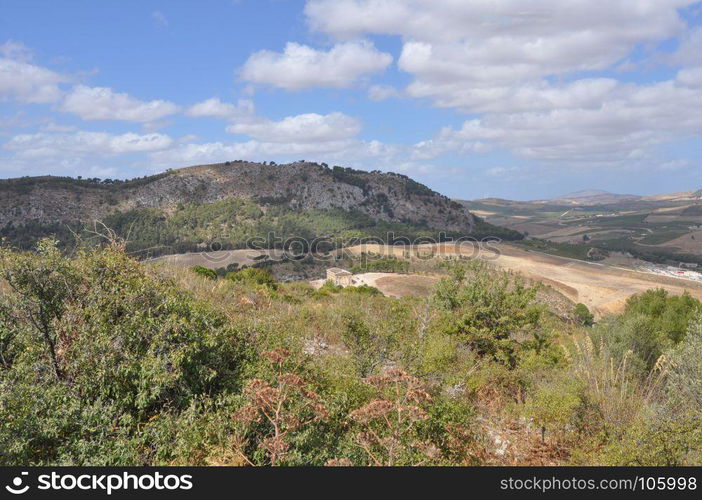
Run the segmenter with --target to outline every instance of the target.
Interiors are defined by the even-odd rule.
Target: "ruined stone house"
[[[327,269],[326,274],[328,280],[332,281],[334,285],[341,286],[348,286],[352,285],[352,280],[353,274],[346,270],[339,268],[334,267]]]

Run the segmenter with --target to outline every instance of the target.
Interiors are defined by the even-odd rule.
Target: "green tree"
[[[480,355],[492,358],[513,367],[516,363],[516,351],[522,341],[531,338],[540,331],[539,323],[545,309],[536,300],[538,286],[529,287],[521,278],[512,273],[494,270],[479,261],[473,261],[466,265],[456,264],[450,267],[450,277],[442,279],[438,285],[432,300],[439,310],[437,327],[449,334],[457,336],[471,347]]]
[[[592,326],[594,323],[594,316],[590,311],[585,304],[577,303],[574,309],[574,314],[577,322],[582,325],[587,326]]]
[[[675,343],[680,342],[685,335],[691,320],[702,310],[702,303],[687,293],[678,296],[670,295],[668,291],[663,289],[656,289],[631,297],[627,302],[624,316],[643,314],[652,323],[655,330]]]
[[[217,272],[212,269],[202,266],[197,265],[192,267],[191,266],[191,270],[200,276],[208,279],[217,280]]]

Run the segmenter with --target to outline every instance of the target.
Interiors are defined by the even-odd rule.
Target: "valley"
[[[474,213],[489,222],[521,232],[526,237],[522,244],[524,248],[585,260],[602,260],[609,254],[621,254],[655,263],[676,265],[682,263],[694,266],[702,264],[702,199],[700,190],[644,197],[631,195],[619,195],[597,191],[587,191],[550,200],[516,201],[493,198],[460,202]]]
[[[594,312],[597,317],[620,313],[629,297],[653,288],[662,288],[674,295],[686,293],[702,300],[702,282],[658,274],[620,265],[583,261],[527,250],[510,243],[490,244],[489,248],[479,248],[469,243],[458,245],[447,243],[418,245],[410,248],[400,245],[393,246],[373,244],[355,245],[336,251],[338,260],[345,256],[350,265],[364,255],[379,258],[393,258],[423,265],[427,270],[419,274],[407,273],[363,273],[356,276],[357,283],[373,286],[390,296],[428,296],[440,277],[432,268],[447,259],[478,257],[496,268],[519,273],[532,280],[546,284],[564,296],[572,303],[583,303]],[[157,258],[152,262],[163,262],[180,267],[205,266],[226,266],[235,262],[242,266],[260,264],[262,254],[273,260],[280,259],[282,251],[235,250],[212,253],[191,253]],[[305,269],[320,277],[311,276],[311,282],[317,287],[325,281],[321,277],[325,268],[333,266],[327,256]],[[270,268],[275,274],[277,265],[273,264]]]

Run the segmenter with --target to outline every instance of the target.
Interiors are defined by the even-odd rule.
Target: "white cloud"
[[[465,151],[476,145],[483,144],[507,148],[526,158],[562,162],[582,161],[609,164],[647,157],[655,145],[678,138],[702,134],[702,115],[693,111],[702,107],[702,92],[689,86],[689,73],[681,72],[679,79],[646,86],[619,84],[599,105],[591,108],[579,107],[550,109],[541,111],[489,114],[483,117],[466,121],[460,129],[445,128],[431,140],[417,144],[415,154],[425,158],[437,156],[448,151]]]
[[[234,104],[223,102],[218,98],[210,98],[189,107],[186,111],[186,115],[193,117],[212,117],[231,121],[244,118],[248,118],[254,114],[255,109],[253,101],[246,99],[240,99],[236,105]]]
[[[612,0],[604,3],[590,0],[502,0],[480,1],[436,0],[308,0],[305,11],[311,28],[339,40],[375,35],[396,35],[403,41],[397,67],[414,78],[402,94],[429,100],[439,107],[453,108],[478,116],[457,129],[445,128],[432,138],[413,145],[411,158],[426,160],[450,152],[478,154],[495,149],[506,149],[528,159],[563,163],[588,162],[595,164],[635,163],[650,158],[658,144],[702,134],[702,118],[697,111],[702,102],[702,28],[690,29],[678,10],[699,0]],[[652,51],[658,43],[679,37],[681,46],[667,62],[683,66],[674,79],[645,85],[623,82],[610,75],[616,70],[630,71],[643,64],[660,63],[664,58]],[[639,61],[649,51],[649,63]]]
[[[61,106],[62,111],[75,114],[86,120],[118,120],[138,122],[148,122],[155,121],[179,111],[179,107],[169,101],[157,100],[146,102],[137,100],[125,93],[116,93],[111,88],[103,87],[89,87],[79,84],[66,97]]]
[[[33,58],[32,50],[21,42],[16,42],[11,39],[0,45],[0,54],[9,59],[24,62],[30,62]]]
[[[290,116],[278,121],[273,121],[262,119],[251,122],[236,123],[228,126],[227,132],[244,134],[263,141],[277,143],[309,143],[331,141],[350,138],[357,135],[361,130],[361,125],[358,120],[341,113],[337,112],[325,115],[312,113]]]
[[[699,66],[702,65],[702,28],[698,27],[690,30],[683,36],[675,53],[670,57],[670,61],[675,64]]]
[[[337,44],[328,51],[317,50],[311,47],[291,42],[287,43],[283,53],[279,53],[265,50],[252,54],[246,62],[241,71],[241,78],[252,83],[265,84],[292,90],[315,87],[333,87],[342,88],[349,87],[366,75],[383,71],[392,61],[392,56],[377,50],[371,43],[363,41]]]
[[[368,95],[371,100],[376,101],[380,101],[385,100],[391,98],[399,97],[401,95],[398,89],[390,85],[372,85],[368,91]]]
[[[312,154],[324,157],[330,153],[348,149],[355,142],[346,140],[338,141],[329,141],[313,143],[277,143],[252,140],[251,141],[227,144],[219,142],[196,144],[198,143],[183,144],[171,149],[153,153],[150,155],[155,165],[168,166],[186,166],[196,164],[221,162],[235,159],[268,160],[274,157],[289,160],[297,159]]]
[[[408,39],[446,42],[466,39],[483,40],[506,37],[530,38],[535,41],[540,37],[548,49],[550,37],[572,33],[579,37],[591,30],[594,37],[603,36],[625,44],[647,39],[660,40],[680,32],[684,26],[675,9],[696,3],[698,0],[613,0],[606,3],[584,0],[530,0],[480,0],[476,1],[446,0],[308,0],[305,10],[310,26],[337,38],[353,38],[370,33],[402,36]],[[619,47],[615,44],[609,49],[616,52]],[[604,53],[600,57],[610,58],[612,54]]]
[[[61,98],[62,94],[59,84],[68,81],[68,78],[50,70],[24,61],[7,58],[0,58],[0,100],[11,99],[27,103],[52,103],[57,101]],[[12,49],[5,52],[16,55],[15,51]]]
[[[58,159],[94,155],[110,155],[156,151],[168,148],[172,145],[173,141],[170,137],[160,134],[148,134],[142,135],[131,133],[118,135],[102,132],[88,132],[83,131],[75,133],[60,133],[56,134],[48,133],[23,134],[15,136],[3,145],[4,149],[14,152],[15,158],[19,159],[40,158],[54,158]]]
[[[151,15],[152,19],[158,24],[165,27],[169,25],[169,22],[165,15],[160,11],[154,11]]]
[[[503,111],[507,112],[558,107],[558,100],[571,99],[568,95],[556,96],[573,91],[607,92],[605,80],[587,82],[586,89],[574,82],[567,88],[551,88],[545,79],[587,71],[606,70],[627,57],[636,46],[662,41],[685,33],[686,25],[676,9],[692,4],[696,0],[612,0],[604,7],[600,2],[587,0],[496,0],[492,1],[422,0],[309,0],[306,6],[306,13],[311,27],[339,38],[376,34],[397,35],[403,37],[403,47],[398,63],[400,69],[415,77],[407,89],[408,96],[432,99],[438,106],[459,108],[467,112]],[[696,36],[691,36],[687,44],[696,46],[689,53],[698,54]]]
[[[211,117],[226,120],[230,122],[226,129],[229,133],[246,135],[266,143],[298,143],[302,144],[316,142],[335,141],[356,136],[361,130],[361,125],[358,120],[339,112],[335,112],[325,115],[314,113],[308,113],[286,117],[278,121],[274,121],[255,114],[255,106],[251,100],[240,100],[236,105],[224,102],[217,98],[211,98],[187,108],[185,114],[192,117]]]
[[[677,75],[677,81],[687,87],[694,88],[702,88],[702,67],[698,67],[696,68],[684,69],[680,71]]]

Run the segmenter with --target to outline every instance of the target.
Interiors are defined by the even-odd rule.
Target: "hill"
[[[307,162],[300,162],[284,165],[236,161],[218,164],[189,167],[129,181],[48,177],[21,178],[0,181],[0,235],[21,247],[31,246],[39,237],[53,234],[65,241],[94,221],[100,221],[130,241],[130,251],[149,251],[153,254],[173,253],[197,250],[216,242],[219,248],[240,248],[249,239],[274,232],[277,236],[311,238],[334,235],[345,237],[377,236],[379,232],[394,232],[397,236],[418,237],[443,232],[466,235],[478,232],[510,238],[520,237],[517,233],[492,228],[473,216],[466,208],[406,176],[392,173],[368,172]]]
[[[516,230],[527,236],[550,243],[546,245],[532,239],[527,244],[542,251],[564,256],[585,259],[594,255],[599,260],[605,252],[619,252],[652,262],[666,264],[690,263],[702,265],[702,200],[699,196],[700,192],[692,190],[683,192],[642,197],[631,195],[617,195],[595,191],[586,191],[564,196],[554,200],[514,201],[493,198],[461,202],[464,206],[490,223]]]
[[[635,195],[611,193],[603,190],[596,190],[590,189],[575,192],[553,198],[552,202],[566,203],[576,205],[597,205],[617,203],[629,201],[635,201],[642,197]]]

